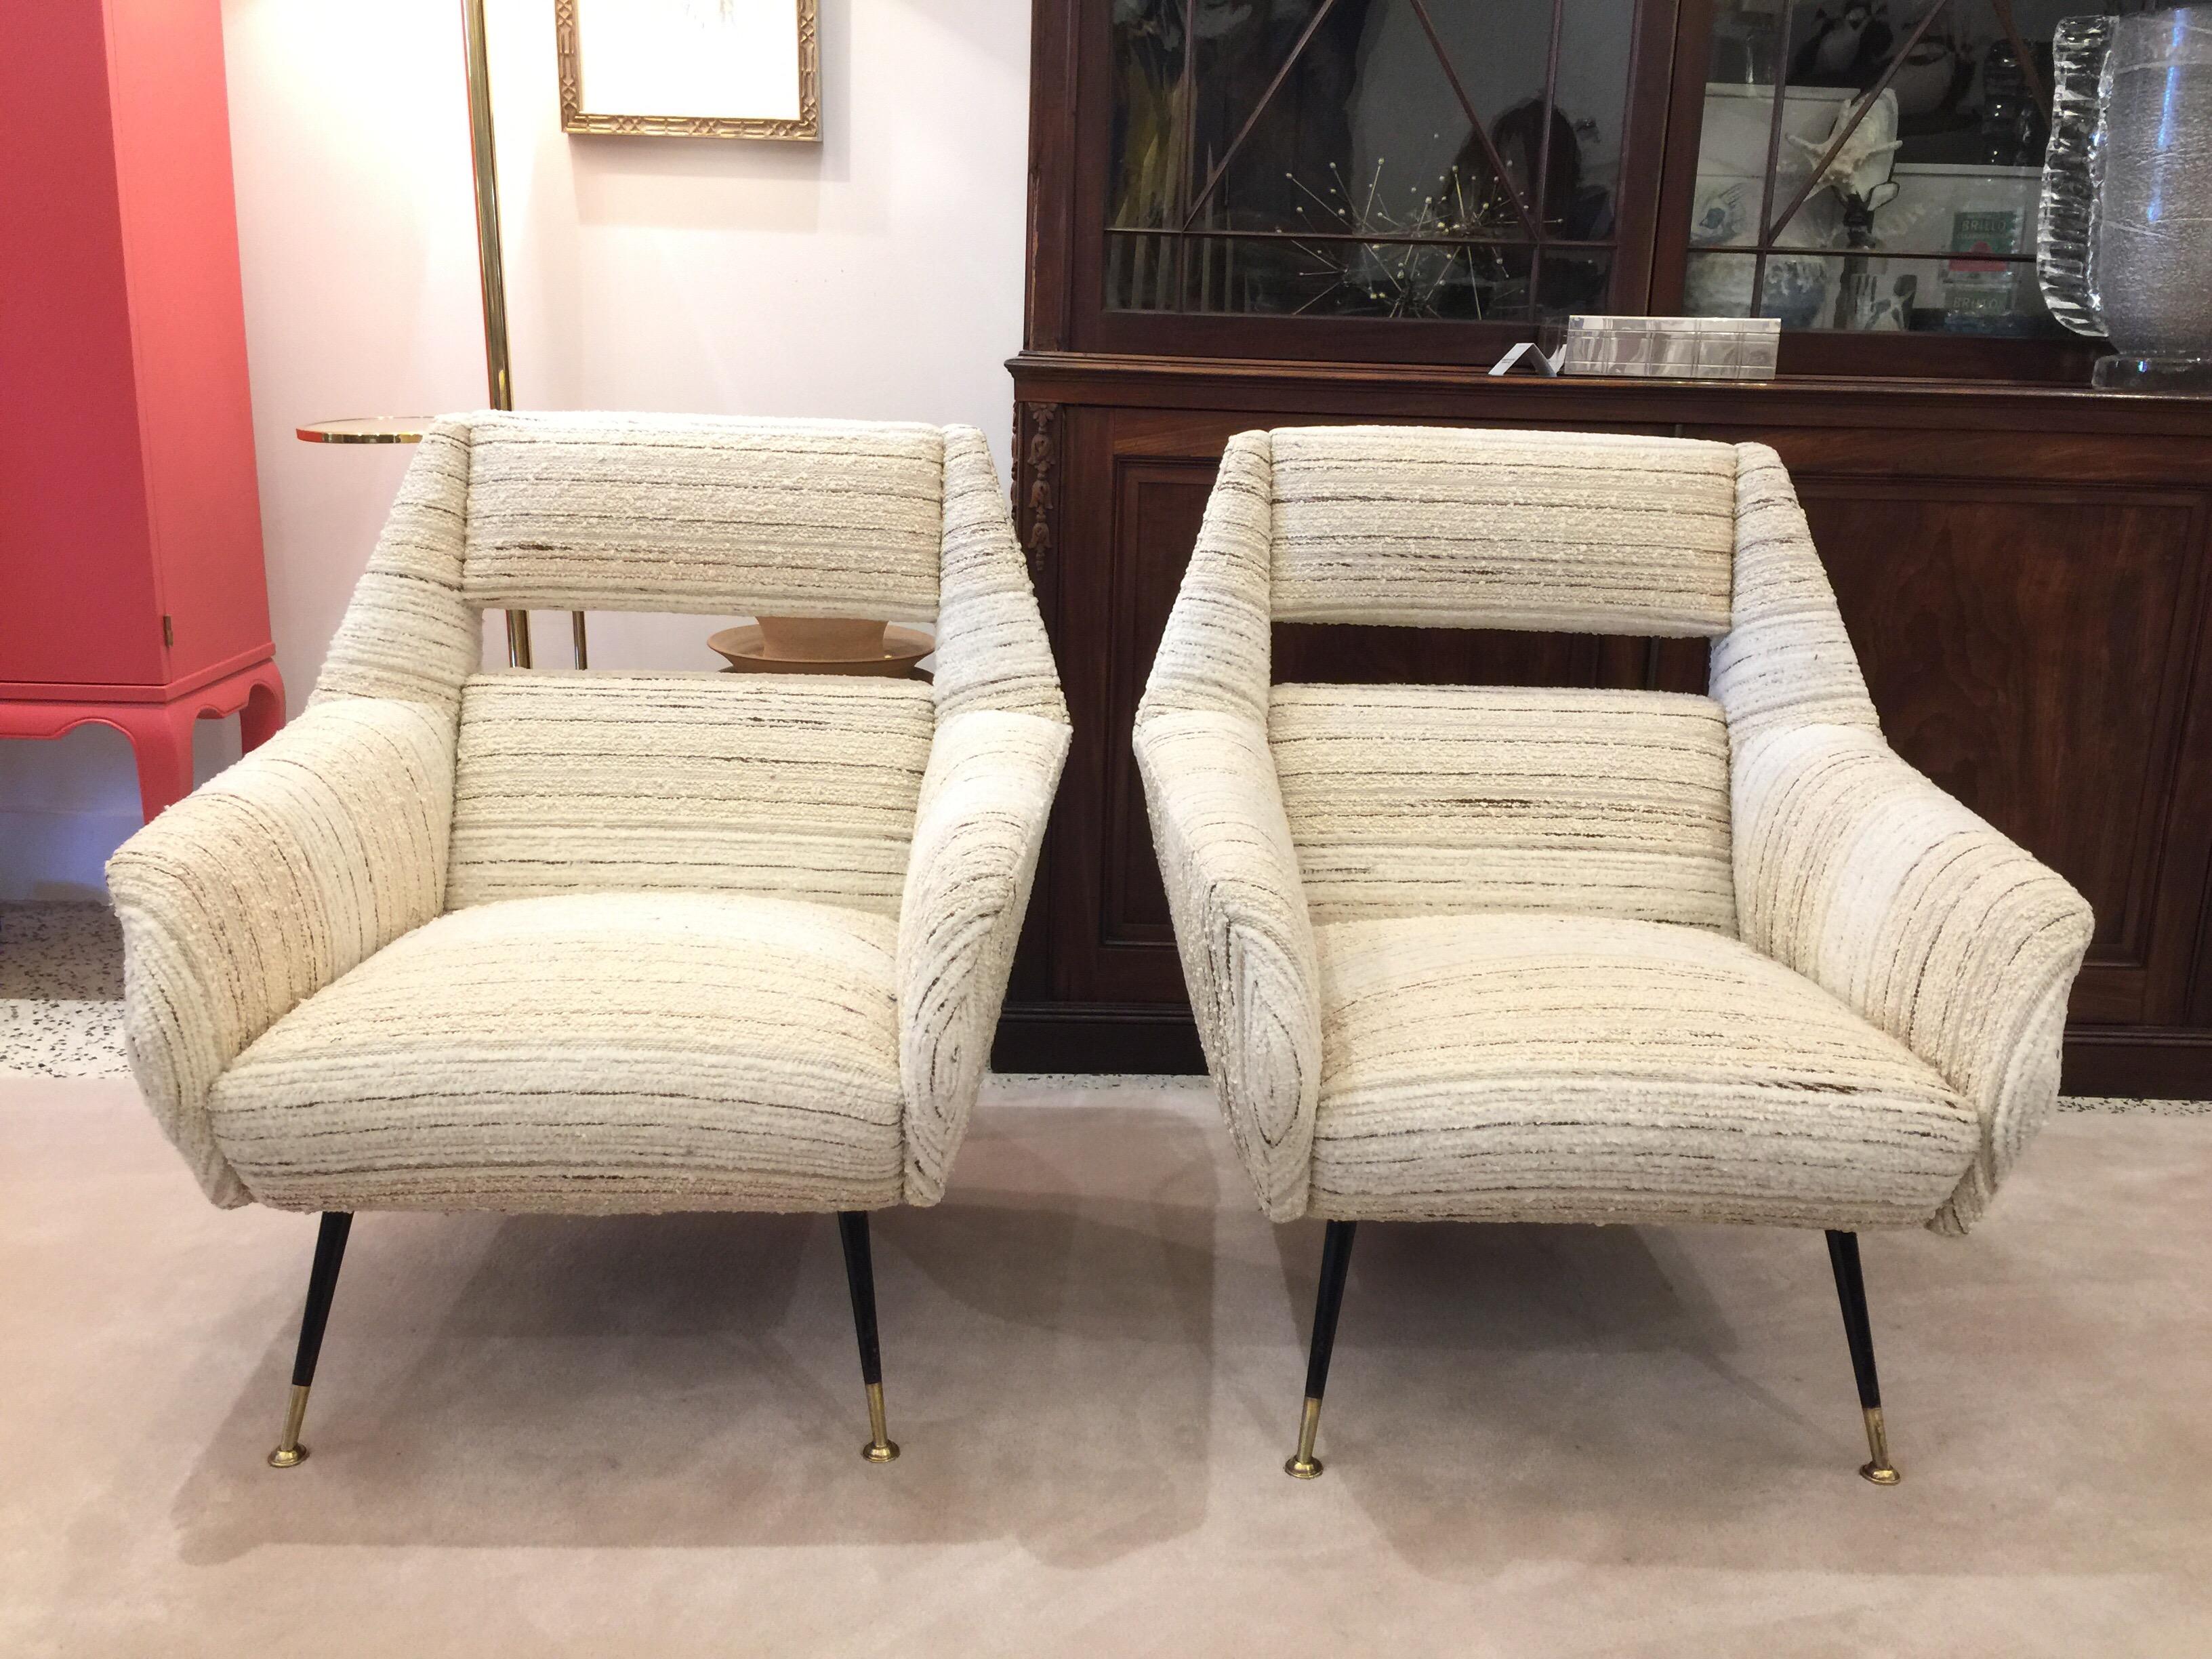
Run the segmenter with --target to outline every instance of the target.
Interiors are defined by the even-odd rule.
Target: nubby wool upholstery
[[[1933,1067],[1801,975],[1714,930],[1587,915],[1492,911],[1337,924],[1321,929],[1323,1066],[1315,1140],[1311,1211],[1324,1217],[1620,1222],[1696,1219],[1858,1228],[1921,1223],[1948,1198],[1978,1139],[1976,1116]]]
[[[1051,656],[987,446],[970,428],[614,416],[486,414],[440,421],[425,438],[301,718],[125,843],[108,870],[125,938],[125,1027],[133,1066],[157,1117],[215,1202],[330,1211],[404,1207],[584,1212],[710,1209],[858,1210],[939,1200],[984,1071],[1069,727]],[[935,620],[936,685],[815,677],[478,672],[483,609],[497,605]]]
[[[208,1105],[216,1139],[250,1193],[277,1208],[619,1211],[869,1208],[900,1202],[903,1107],[896,1065],[898,1009],[891,919],[840,907],[726,894],[606,891],[483,904],[444,915],[401,937],[276,1022],[217,1079]]]
[[[1285,428],[1268,434],[1272,477],[1271,614],[1284,621],[1420,624],[1644,635],[1713,635],[1727,631],[1735,515],[1735,465],[1727,447],[1625,434],[1583,434],[1570,447],[1547,433],[1391,428]]]
[[[562,893],[635,890],[753,892],[898,915],[921,787],[936,730],[930,687],[919,682],[821,676],[499,673],[474,676],[463,687],[447,907]]]
[[[125,942],[125,1025],[132,1068],[153,1113],[215,1202],[233,1206],[251,1199],[218,1144],[206,1110],[210,1090],[240,1054],[281,1017],[441,910],[451,826],[454,736],[453,715],[434,704],[394,699],[360,698],[315,704],[272,739],[165,812],[123,846],[107,869]]]
[[[832,422],[674,423],[659,416],[508,415],[483,416],[471,424],[469,511],[465,538],[464,591],[471,605],[724,613],[732,592],[770,615],[932,617],[938,610],[946,434],[931,426]]]
[[[1551,909],[1678,922],[1735,932],[1735,915],[1729,831],[1727,731],[1722,710],[1707,697],[1571,690],[1287,685],[1273,690],[1268,738],[1297,851],[1310,912],[1316,923],[1480,909]]]
[[[1887,747],[1785,470],[1765,447],[1575,434],[1310,427],[1232,439],[1136,719],[1135,747],[1200,1041],[1237,1147],[1271,1218],[1766,1222],[1839,1230],[1917,1224],[1960,1233],[1977,1218],[2054,1103],[2066,996],[2090,939],[2091,914],[2074,890],[1912,770]],[[1566,690],[1270,684],[1270,627],[1281,619],[1710,638],[1709,696]]]

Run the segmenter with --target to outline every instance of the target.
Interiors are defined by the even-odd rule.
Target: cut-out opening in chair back
[[[1313,921],[1532,908],[1672,922],[1735,932],[1727,725],[1711,697],[1636,689],[1291,684],[1271,689],[1268,736]],[[1728,445],[1642,436],[1389,427],[1283,428],[1272,433],[1270,618],[1310,633],[1315,623],[1704,639],[1729,628],[1738,457]]]
[[[896,914],[933,721],[929,689],[921,684],[794,676],[744,677],[595,672],[586,674],[477,674],[462,686],[448,906],[588,890],[738,890]],[[471,607],[924,619],[937,616],[943,539],[945,434],[920,424],[532,412],[471,418],[461,592]]]

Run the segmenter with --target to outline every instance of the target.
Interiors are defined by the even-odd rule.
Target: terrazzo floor
[[[12,1073],[66,1079],[128,1076],[121,1022],[122,946],[119,927],[106,906],[79,902],[0,903],[0,1075]],[[2060,1109],[2081,1111],[2146,1111],[2171,1115],[2212,1114],[2212,1101],[2149,1100],[2100,1097],[2070,1097],[2061,1100]],[[1097,1087],[1203,1088],[1200,1079],[1155,1077],[1109,1078],[1056,1074],[1035,1079],[1044,1084]]]
[[[121,1024],[122,948],[120,932],[112,911],[105,906],[72,902],[0,904],[0,1072],[69,1079],[127,1076]]]

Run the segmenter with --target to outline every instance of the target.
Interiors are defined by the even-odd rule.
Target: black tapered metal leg
[[[1285,1471],[1295,1478],[1310,1480],[1321,1475],[1324,1466],[1315,1455],[1315,1443],[1357,1223],[1340,1220],[1328,1222],[1325,1236],[1297,1453],[1285,1464]]]
[[[1870,1459],[1859,1471],[1864,1478],[1879,1486],[1895,1486],[1900,1478],[1889,1456],[1857,1240],[1854,1232],[1830,1230],[1826,1237],[1870,1451]]]
[[[899,1447],[888,1438],[883,1395],[868,1214],[865,1212],[840,1212],[838,1219],[869,1412],[872,1439],[863,1447],[863,1455],[870,1462],[886,1463],[899,1456]]]
[[[307,1456],[307,1449],[298,1440],[353,1219],[352,1212],[328,1212],[321,1215],[294,1367],[286,1421],[281,1441],[267,1459],[270,1468],[295,1468]]]

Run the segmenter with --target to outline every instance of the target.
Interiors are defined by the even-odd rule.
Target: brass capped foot
[[[885,1464],[896,1460],[900,1455],[900,1447],[888,1438],[885,1413],[881,1386],[878,1382],[866,1384],[872,1434],[872,1440],[862,1448],[862,1456],[871,1463]]]
[[[1325,1466],[1314,1454],[1321,1405],[1319,1398],[1309,1397],[1304,1401],[1297,1451],[1284,1466],[1285,1473],[1296,1479],[1310,1480],[1319,1478]]]
[[[309,1392],[309,1386],[295,1384],[291,1390],[285,1424],[278,1446],[270,1453],[266,1461],[271,1468],[284,1469],[297,1467],[308,1455],[307,1448],[300,1443],[299,1437],[303,1423]]]
[[[1858,1472],[1869,1483],[1882,1486],[1893,1486],[1899,1483],[1901,1477],[1891,1461],[1887,1443],[1886,1431],[1881,1407],[1863,1407],[1863,1412],[1871,1458]]]

